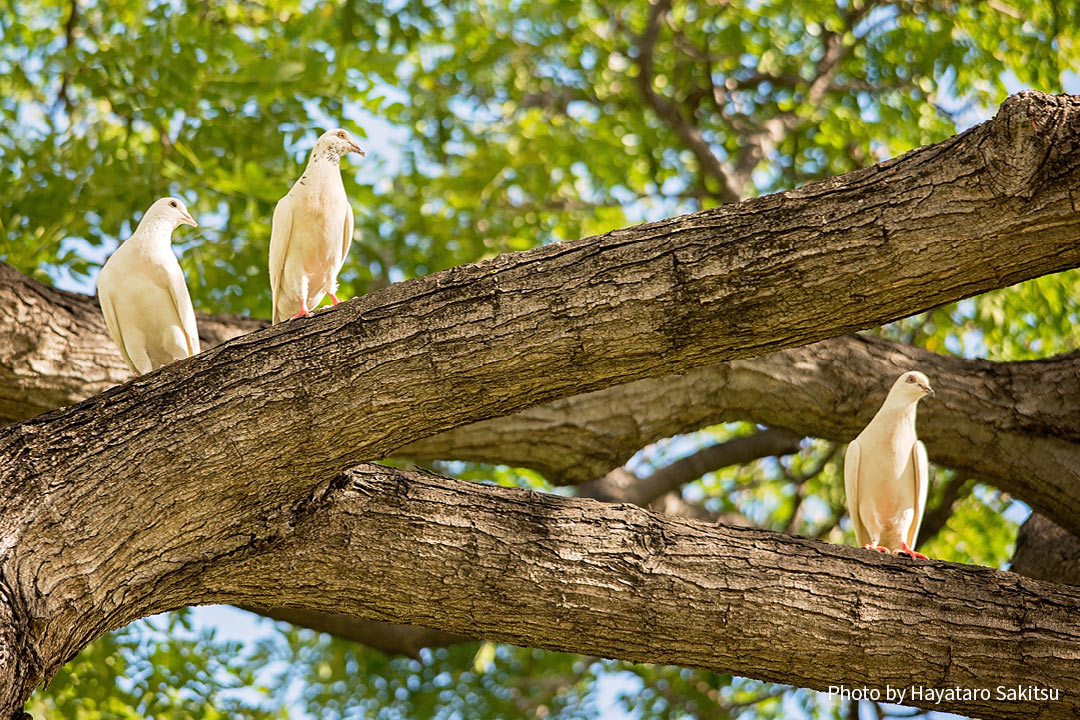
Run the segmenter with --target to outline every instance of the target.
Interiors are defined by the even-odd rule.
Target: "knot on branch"
[[[410,486],[409,479],[405,474],[375,463],[363,463],[345,471],[341,477],[342,487],[347,487],[351,492],[370,498],[399,502],[408,497]],[[440,477],[421,468],[415,468],[412,472],[417,476],[425,476],[438,480]]]
[[[1029,90],[1012,95],[1005,100],[989,124],[990,133],[980,150],[990,172],[989,176],[995,190],[1006,196],[1031,198],[1046,178],[1047,163],[1052,154],[1060,158],[1063,143],[1071,147],[1075,142],[1074,134],[1060,132],[1079,99],[1069,96],[1056,96]]]

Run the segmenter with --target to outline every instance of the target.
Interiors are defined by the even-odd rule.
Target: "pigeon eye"
[[[910,376],[907,378],[907,382],[909,383],[913,383],[916,381],[915,380],[914,376]]]
[[[177,207],[177,203],[174,201],[172,201],[169,203],[170,207],[175,208]]]
[[[339,132],[338,135],[339,138],[344,139],[345,139],[346,136],[344,132]]]

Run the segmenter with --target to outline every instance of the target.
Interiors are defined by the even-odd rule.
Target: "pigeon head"
[[[182,224],[198,227],[197,223],[190,214],[183,201],[172,197],[166,197],[158,200],[153,204],[144,216],[144,220],[162,220],[170,225],[170,230]]]
[[[325,132],[318,140],[312,152],[312,157],[327,156],[334,160],[338,160],[345,155],[353,152],[358,153],[362,158],[366,153],[360,148],[348,131],[339,128]]]
[[[934,392],[926,375],[917,371],[909,371],[901,375],[896,381],[889,395],[896,396],[908,402],[916,402],[924,396],[934,396]]]

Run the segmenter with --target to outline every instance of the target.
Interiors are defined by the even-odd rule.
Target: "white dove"
[[[323,134],[312,149],[306,169],[301,177],[277,204],[273,215],[269,256],[269,270],[273,301],[273,322],[305,316],[328,294],[335,306],[340,302],[336,296],[337,276],[347,254],[353,234],[353,215],[340,174],[340,158],[351,152],[365,155],[346,130],[334,129]]]
[[[109,331],[131,371],[137,375],[144,374],[165,364],[197,354],[200,350],[194,312],[182,270],[171,248],[171,233],[181,224],[199,227],[181,200],[167,197],[158,200],[146,211],[133,234],[114,252],[101,269],[97,281],[99,301]]]
[[[913,551],[926,503],[928,484],[928,461],[925,446],[916,436],[916,410],[918,401],[925,396],[934,394],[927,377],[922,372],[910,371],[901,375],[890,390],[883,405],[862,432],[849,444],[846,452],[844,473],[847,505],[858,543],[866,548],[927,559],[923,554]]]

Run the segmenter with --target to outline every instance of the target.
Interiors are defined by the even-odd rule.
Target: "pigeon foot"
[[[302,317],[310,316],[310,312],[306,303],[306,299],[301,295],[301,308],[299,312],[295,315],[290,318],[292,320]]]
[[[863,549],[874,550],[885,553],[889,553],[888,548],[872,543],[867,543]]]
[[[927,556],[911,549],[906,543],[902,543],[901,549],[896,551],[896,555],[907,555],[912,558],[929,559]]]

